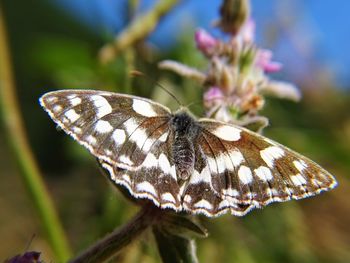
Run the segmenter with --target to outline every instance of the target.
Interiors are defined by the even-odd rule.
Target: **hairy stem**
[[[57,258],[57,262],[64,262],[70,257],[70,251],[68,245],[62,226],[58,217],[51,198],[45,186],[27,139],[18,104],[15,91],[15,85],[12,70],[11,60],[7,40],[4,17],[0,8],[0,105],[5,127],[7,131],[9,142],[12,148],[15,157],[21,169],[21,176],[42,222],[43,227],[47,234],[51,246]],[[36,100],[32,102],[37,103]]]
[[[152,204],[146,205],[125,225],[119,228],[89,248],[77,257],[68,262],[73,263],[78,263],[85,262],[94,263],[103,262],[113,257],[125,247],[133,241],[159,218],[161,212],[159,208],[156,207]]]
[[[135,43],[145,37],[154,30],[159,20],[177,4],[180,0],[163,0],[158,2],[149,12],[136,18],[128,27],[117,36],[113,42],[104,46],[100,51],[99,58],[102,63],[107,63],[112,61],[121,51]]]

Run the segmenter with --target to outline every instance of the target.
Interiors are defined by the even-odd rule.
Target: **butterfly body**
[[[265,137],[238,126],[209,119],[197,119],[183,109],[173,113],[166,107],[151,100],[135,96],[94,90],[63,90],[48,93],[41,97],[40,102],[49,115],[62,129],[90,151],[108,172],[113,182],[126,188],[134,198],[147,198],[160,207],[197,214],[204,214],[208,216],[216,216],[228,212],[238,216],[244,215],[255,208],[260,208],[272,202],[278,202],[308,197],[330,189],[336,186],[336,182],[332,175],[311,160]]]
[[[200,131],[200,126],[196,123],[195,119],[191,116],[185,111],[181,111],[173,115],[171,119],[171,124],[173,128],[174,134],[173,142],[172,147],[172,152],[176,170],[176,173],[180,180],[187,180],[194,171],[195,157],[195,150],[194,145]]]

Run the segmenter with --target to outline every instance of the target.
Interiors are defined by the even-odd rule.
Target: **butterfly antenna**
[[[204,102],[197,100],[199,101],[194,101],[186,105],[185,108],[191,109],[190,108],[190,107],[196,105],[194,106],[198,106]],[[203,109],[203,107],[200,108]]]
[[[136,70],[133,70],[129,73],[133,76],[138,76],[146,78],[148,80],[154,84],[159,87],[169,95],[177,102],[180,107],[183,107],[183,104],[178,100],[174,94],[173,94],[158,82],[141,72]]]

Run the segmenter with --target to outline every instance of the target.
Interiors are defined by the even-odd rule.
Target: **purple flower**
[[[256,66],[260,67],[263,71],[268,73],[275,72],[279,71],[282,67],[282,64],[271,60],[273,55],[272,51],[265,49],[259,49],[256,56]]]
[[[5,263],[38,263],[42,262],[40,259],[40,252],[32,251],[28,252],[27,252],[22,255],[18,255],[12,258],[5,261]]]
[[[210,87],[204,94],[204,103],[206,107],[210,108],[220,103],[224,100],[225,97],[222,91],[219,87]]]
[[[203,29],[198,29],[195,33],[195,40],[197,48],[204,54],[206,55],[210,55],[211,51],[213,51],[217,45],[218,44],[218,40],[217,40],[206,31]]]

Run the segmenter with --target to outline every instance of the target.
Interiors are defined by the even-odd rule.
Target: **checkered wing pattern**
[[[243,128],[211,120],[199,120],[199,124],[204,128],[198,140],[197,153],[199,153],[196,164],[196,169],[183,194],[183,205],[186,210],[197,213],[202,213],[212,217],[229,211],[234,215],[243,216],[253,209],[265,206],[272,202],[279,202],[308,197],[333,188],[337,183],[333,176],[311,160],[269,139]]]
[[[172,162],[172,153],[171,148],[172,142],[169,122],[171,117],[169,109],[148,99],[102,91],[84,90],[62,90],[45,94],[40,100],[41,104],[51,117],[62,129],[90,151],[93,155],[97,157],[103,168],[108,171],[112,181],[127,188],[134,197],[151,199],[157,205],[164,208],[168,207],[177,210],[181,209],[179,191],[174,164]]]
[[[102,91],[84,90],[66,90],[47,93],[41,97],[40,103],[58,125],[93,154],[108,172],[112,181],[127,188],[133,197],[151,199],[159,207],[216,217],[228,211],[237,216],[241,216],[256,208],[260,208],[272,202],[279,202],[311,196],[336,186],[336,182],[332,175],[310,160],[275,142],[241,127],[208,119],[196,120],[184,111],[172,114],[169,109],[150,100],[138,97]]]
[[[117,166],[110,163],[102,162],[102,167],[107,170],[110,175],[110,179],[114,182],[127,188],[132,195],[137,198],[144,198],[152,200],[156,205],[162,208],[169,208],[178,211],[182,210],[180,191],[180,187],[177,180],[175,164],[173,163],[171,143],[173,136],[167,136],[166,140],[157,142],[154,148],[147,152],[146,158],[143,161],[136,169],[121,169]]]
[[[113,164],[121,168],[130,169],[134,169],[140,165],[144,160],[148,151],[156,144],[165,140],[169,131],[167,124],[170,118],[170,113],[169,109],[161,105],[146,99],[137,97],[102,91],[82,90],[64,90],[47,93],[40,100],[41,104],[51,117],[62,129],[90,151],[95,156],[100,160]]]

